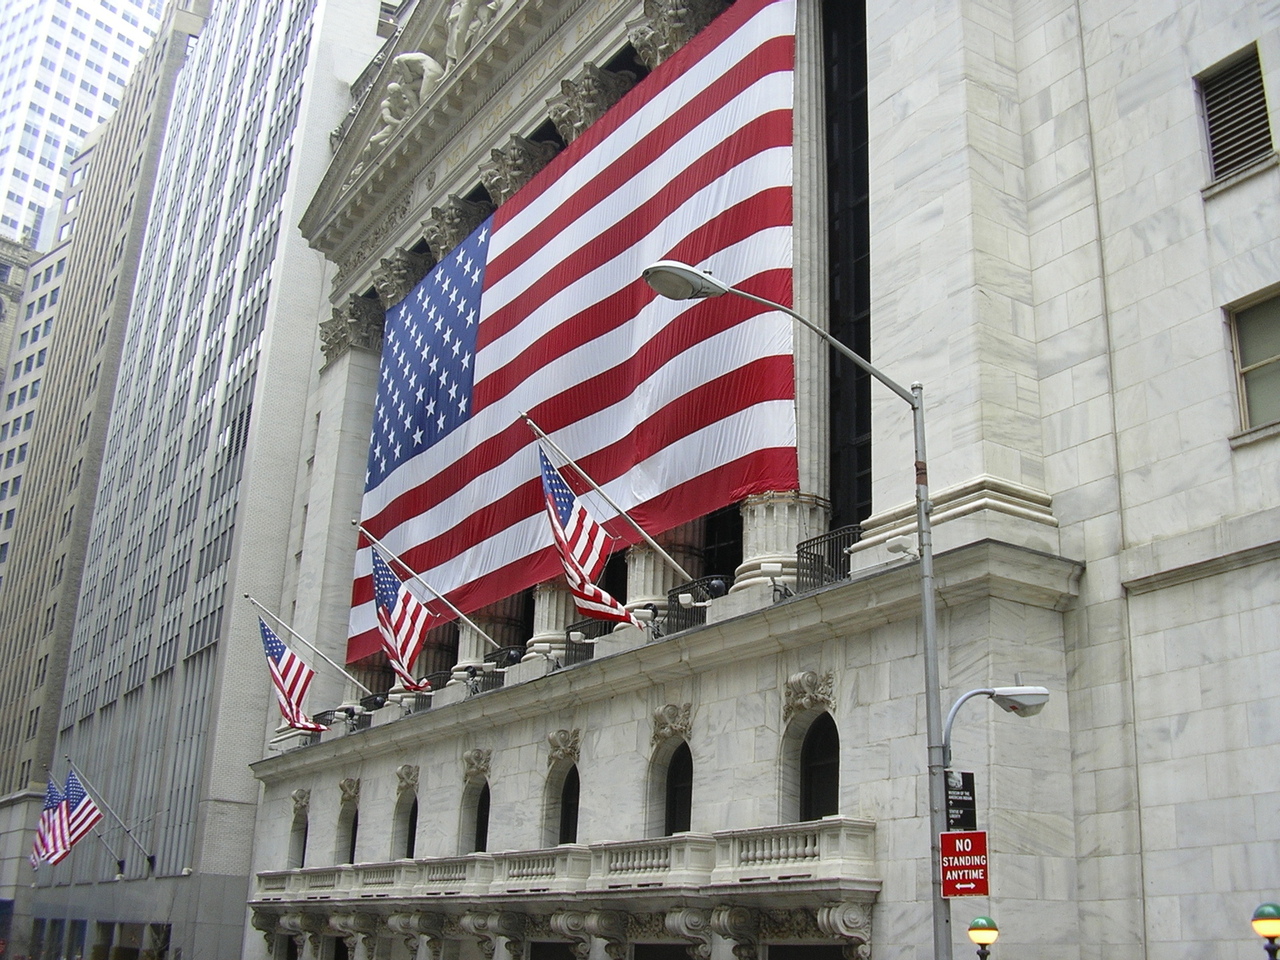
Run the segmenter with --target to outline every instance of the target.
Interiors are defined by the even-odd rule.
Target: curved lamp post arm
[[[1032,716],[1039,713],[1049,698],[1049,690],[1042,686],[1017,685],[1000,687],[980,688],[968,691],[956,700],[948,712],[943,731],[943,762],[945,767],[949,767],[951,762],[951,734],[953,723],[960,707],[971,698],[984,695],[992,699],[1004,710],[1025,717]]]

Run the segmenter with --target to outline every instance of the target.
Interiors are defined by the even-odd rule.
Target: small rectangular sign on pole
[[[942,881],[942,896],[947,898],[967,896],[989,896],[988,852],[986,831],[960,831],[940,833],[940,846]]]
[[[977,831],[975,783],[974,773],[946,770],[947,824],[948,831]]]

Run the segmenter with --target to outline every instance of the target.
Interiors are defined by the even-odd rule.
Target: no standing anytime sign
[[[989,896],[989,884],[987,836],[986,831],[967,831],[963,832],[945,832],[940,834],[940,849],[942,873],[942,896],[947,898],[967,896]]]

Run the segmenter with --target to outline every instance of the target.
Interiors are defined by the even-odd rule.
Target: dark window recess
[[[529,960],[576,960],[577,956],[570,944],[562,942],[529,941]]]
[[[479,184],[462,198],[465,200],[474,203],[487,203],[492,205],[496,205],[491,195],[483,184]]]
[[[1200,85],[1206,120],[1213,180],[1219,180],[1239,171],[1272,154],[1273,150],[1260,63],[1256,49],[1251,49],[1244,56],[1227,66],[1201,78]]]
[[[731,581],[737,567],[742,564],[742,518],[740,505],[736,503],[707,515],[705,522],[703,571],[707,575],[727,575]]]
[[[811,725],[805,737],[801,751],[800,804],[800,818],[803,822],[838,813],[839,775],[839,738],[836,726],[830,714],[822,713]]]
[[[352,813],[350,824],[349,842],[346,863],[355,863],[356,848],[359,822],[358,810]]]
[[[486,783],[483,787],[477,800],[476,811],[474,841],[473,849],[478,852],[483,852],[487,850],[487,839],[489,822],[490,802],[490,786]]]
[[[869,182],[865,0],[823,0],[827,116],[829,212],[830,333],[871,361],[869,221]],[[829,353],[830,377],[831,530],[858,523],[871,513],[871,463],[870,376],[833,351]]]
[[[607,593],[621,603],[627,603],[627,574],[626,549],[619,549],[612,554],[607,562],[599,583]]]
[[[419,808],[416,796],[411,804],[407,813],[405,846],[404,857],[411,859],[415,856],[416,838]]]
[[[682,743],[673,754],[667,766],[666,777],[664,835],[669,835],[690,830],[693,769],[691,752],[686,742]]]
[[[636,84],[646,77],[650,71],[640,59],[636,49],[628,42],[617,54],[605,63],[601,65],[603,69],[617,73],[628,72],[634,75]]]
[[[837,945],[816,944],[812,945],[791,944],[767,946],[767,960],[842,960],[844,948]]]
[[[527,140],[538,143],[555,143],[561,150],[568,145],[560,134],[552,120],[548,119],[528,135]]]
[[[688,954],[685,946],[674,944],[636,943],[633,947],[633,960],[688,960]]]
[[[558,838],[558,843],[577,843],[580,784],[579,774],[576,765],[569,770],[561,790],[560,819]]]

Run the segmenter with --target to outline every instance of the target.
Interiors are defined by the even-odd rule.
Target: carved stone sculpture
[[[435,263],[429,255],[417,253],[402,247],[396,249],[390,257],[381,259],[379,268],[374,272],[373,279],[383,307],[388,309],[405,298]]]
[[[654,711],[651,744],[655,746],[670,738],[688,739],[691,733],[691,702],[678,706],[674,704],[666,704]]]
[[[719,936],[734,941],[733,952],[737,960],[756,960],[758,953],[759,931],[759,920],[756,912],[746,907],[722,905],[713,909],[710,921],[712,930]]]
[[[309,946],[312,956],[319,956],[322,944],[322,934],[326,926],[324,919],[316,914],[300,913],[283,914],[279,920],[280,929],[293,939],[300,955],[304,954]]]
[[[559,149],[555,143],[531,141],[517,135],[512,135],[505,148],[491,150],[491,159],[480,166],[481,181],[492,198],[499,204],[509,199],[555,156]]]
[[[471,782],[482,782],[488,779],[490,774],[492,750],[483,748],[476,748],[463,753],[464,773],[464,780]]]
[[[560,94],[548,101],[548,108],[552,121],[566,143],[571,142],[589,126],[597,120],[633,86],[636,80],[635,75],[628,71],[615,72],[602,69],[593,63],[587,63],[576,79],[562,81]]]
[[[255,906],[252,910],[251,920],[252,926],[263,934],[269,950],[274,946],[275,938],[281,931],[279,924],[279,917],[276,913],[265,911]]]
[[[805,711],[816,708],[834,709],[833,686],[834,678],[831,672],[820,675],[813,671],[804,671],[793,674],[786,682],[784,689],[784,723],[789,722],[792,717]]]
[[[443,918],[436,914],[414,912],[393,914],[388,917],[386,923],[389,930],[394,934],[402,938],[411,955],[417,957],[423,952],[421,948],[443,938]]]
[[[871,912],[868,904],[854,901],[844,901],[825,905],[819,908],[816,915],[818,927],[826,936],[839,938],[845,941],[843,952],[846,960],[869,960],[871,937]]]
[[[380,352],[384,329],[385,313],[379,302],[352,294],[344,307],[334,308],[331,319],[320,324],[321,347],[327,363],[332,363],[353,347]]]
[[[410,51],[395,56],[388,69],[391,80],[399,84],[404,91],[414,110],[429,98],[438,87],[446,69],[434,58],[427,54],[419,51]]]
[[[691,960],[709,960],[711,953],[711,932],[709,911],[700,908],[680,907],[667,911],[665,919],[665,928],[668,933],[689,941],[690,945],[686,950]]]
[[[573,764],[579,761],[580,753],[581,731],[576,728],[572,730],[561,729],[548,734],[547,739],[549,744],[548,765],[550,766],[562,761]]]
[[[643,18],[627,24],[630,40],[644,64],[652,70],[677,51],[726,7],[725,0],[645,0]]]
[[[359,803],[360,789],[360,780],[357,778],[344,778],[339,783],[342,805],[355,804]]]
[[[447,68],[452,69],[458,61],[473,45],[477,36],[502,8],[502,0],[454,0],[446,17],[447,37],[445,49],[446,63]]]
[[[372,915],[361,913],[343,913],[330,915],[327,926],[342,939],[351,957],[369,956],[369,949],[376,932],[376,921]]]
[[[508,952],[512,960],[516,960],[523,955],[524,925],[525,915],[507,911],[489,913],[469,912],[462,915],[459,920],[460,929],[477,939],[482,952],[488,960],[492,960],[495,952],[496,938],[500,936],[505,939]]]
[[[495,207],[490,203],[469,201],[452,194],[442,207],[433,207],[431,218],[423,222],[423,233],[436,263],[440,261],[494,211]]]
[[[310,789],[300,788],[291,792],[290,796],[294,806],[294,813],[295,817],[300,815],[305,817],[308,813],[311,793]]]
[[[416,791],[419,781],[419,765],[404,764],[396,769],[397,783],[397,796],[408,792]]]

